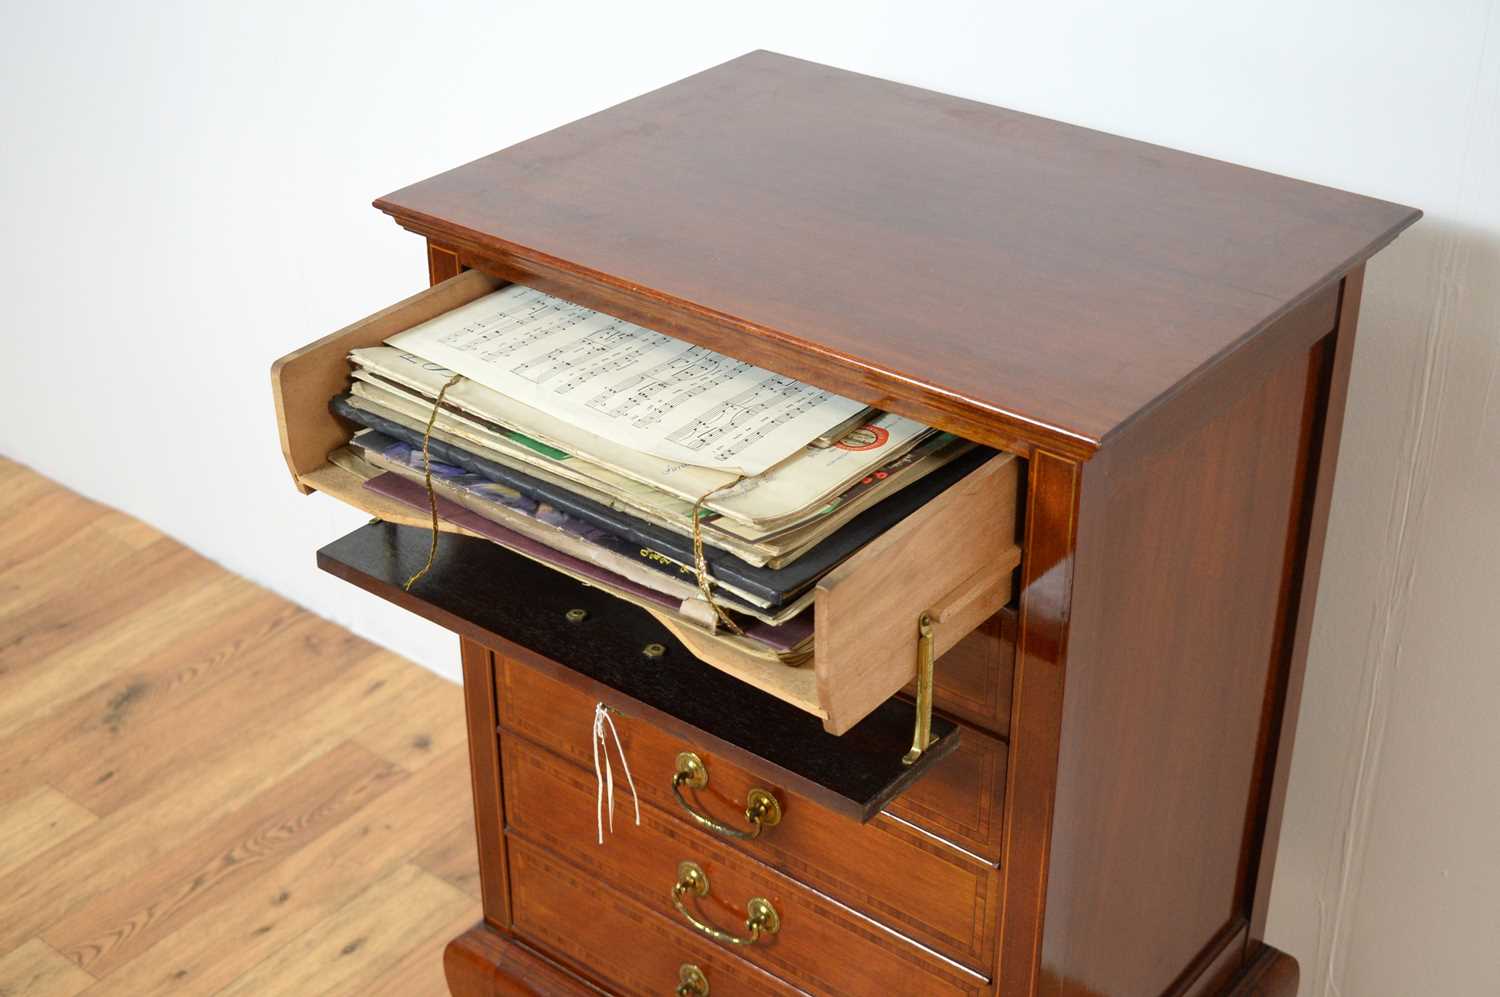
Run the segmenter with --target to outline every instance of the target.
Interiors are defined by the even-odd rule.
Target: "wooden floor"
[[[480,917],[461,696],[458,688],[222,569],[119,512],[80,498],[16,464],[0,459],[0,997],[43,995],[440,995],[442,945]]]

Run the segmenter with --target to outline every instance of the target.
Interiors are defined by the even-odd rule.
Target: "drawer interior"
[[[1020,461],[1008,454],[997,454],[855,553],[818,582],[814,591],[813,656],[810,667],[794,667],[743,652],[686,622],[656,611],[657,630],[683,652],[817,719],[830,734],[846,734],[914,679],[920,643],[918,621],[925,612],[933,622],[934,652],[939,656],[1010,601],[1013,572],[1019,561],[1016,506]],[[505,282],[478,271],[467,271],[280,359],[273,367],[272,378],[283,453],[299,490],[322,491],[391,524],[428,528],[427,514],[365,488],[361,476],[329,462],[329,454],[347,442],[354,428],[330,412],[329,401],[349,383],[349,350],[380,344],[389,337],[492,292]],[[497,599],[492,581],[480,581],[481,594]],[[445,521],[442,530],[462,536],[464,529]],[[426,598],[431,587],[425,578],[417,591]]]

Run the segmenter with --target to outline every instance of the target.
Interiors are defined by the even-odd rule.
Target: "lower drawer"
[[[507,736],[502,742],[508,837],[547,848],[587,867],[655,911],[688,925],[689,916],[727,932],[746,936],[747,902],[756,896],[768,900],[780,918],[780,930],[738,950],[744,958],[807,989],[833,994],[870,992],[930,995],[972,993],[985,988],[985,977],[963,969],[848,908],[731,849],[646,803],[640,809],[641,825],[635,826],[627,787],[617,778],[613,831],[597,844],[597,787],[594,774],[521,739]],[[911,862],[882,869],[891,882],[917,881],[931,893],[932,911],[940,915],[972,903],[962,890],[948,896],[941,883],[921,880],[936,870]],[[682,897],[687,912],[676,909],[671,895],[683,861],[695,862],[707,876],[707,894]],[[527,916],[513,884],[512,901],[518,920]],[[996,876],[986,869],[977,886],[986,891]]]
[[[965,964],[980,967],[989,966],[995,947],[1000,889],[992,859],[998,856],[1005,744],[968,730],[955,751],[888,806],[888,812],[863,825],[832,813],[692,743],[668,734],[643,719],[619,712],[613,717],[640,796],[674,817],[692,821],[683,803],[728,829],[746,831],[745,804],[756,786],[768,791],[778,800],[782,819],[752,840],[721,838],[731,845]],[[497,688],[502,729],[507,811],[522,819],[547,810],[546,788],[526,770],[512,773],[513,762],[537,753],[511,731],[570,760],[592,777],[592,701],[581,692],[497,655]],[[680,752],[691,751],[701,760],[709,782],[700,789],[681,787],[681,801],[672,790]],[[961,843],[977,857],[933,840],[900,820]],[[691,827],[693,835],[713,839],[715,832]]]
[[[742,823],[747,791],[757,785],[774,791],[788,817],[785,823],[767,831],[752,847],[765,861],[780,865],[785,858],[835,869],[847,858],[847,843],[878,840],[896,824],[887,817],[877,816],[866,828],[786,791],[758,773],[748,771],[698,745],[673,735],[636,716],[626,705],[614,719],[633,764],[641,774],[640,789],[669,809],[678,807],[670,790],[677,755],[685,750],[697,753],[709,767],[709,785],[695,795],[721,821]],[[1000,859],[1007,754],[1006,743],[974,729],[965,729],[957,747],[885,806],[886,811],[997,865]],[[591,765],[591,731],[595,700],[579,690],[497,653],[494,657],[500,724],[586,766]]]
[[[799,992],[710,942],[698,938],[600,884],[598,878],[518,841],[509,848],[511,887],[516,909],[514,930],[529,941],[567,962],[588,978],[603,979],[613,992],[645,997],[671,993],[683,983],[683,967],[697,970],[713,997],[789,995]]]

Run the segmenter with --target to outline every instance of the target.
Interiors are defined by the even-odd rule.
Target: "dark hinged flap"
[[[401,584],[426,561],[431,535],[425,530],[373,522],[318,551],[320,568],[465,636],[586,690],[607,703],[649,718],[663,728],[699,742],[837,812],[863,822],[959,744],[958,726],[935,716],[931,732],[938,740],[912,767],[901,764],[912,738],[915,708],[904,699],[890,699],[842,736],[826,734],[819,719],[700,662],[647,612],[481,539],[440,533],[434,568],[407,593]],[[667,648],[661,658],[648,658],[642,650],[653,642]],[[568,622],[566,613],[579,608],[588,614],[582,623]]]

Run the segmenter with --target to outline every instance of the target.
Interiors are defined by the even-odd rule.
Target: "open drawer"
[[[939,656],[1010,601],[1012,573],[1020,558],[1016,537],[1017,459],[999,453],[846,560],[816,584],[814,658],[811,667],[791,667],[740,653],[705,632],[659,615],[658,620],[696,657],[756,688],[818,718],[829,733],[844,734],[915,678],[921,650]],[[377,345],[387,338],[495,290],[505,283],[478,271],[467,271],[287,356],[273,365],[272,378],[283,450],[294,479],[302,492],[323,491],[392,524],[428,527],[427,516],[367,490],[359,477],[330,463],[328,454],[348,441],[352,428],[329,411],[329,399],[343,391],[350,377],[346,357],[351,349]],[[924,615],[931,621],[929,646],[924,648],[918,625]],[[414,594],[425,594],[425,578]],[[466,532],[444,523],[449,532]]]

